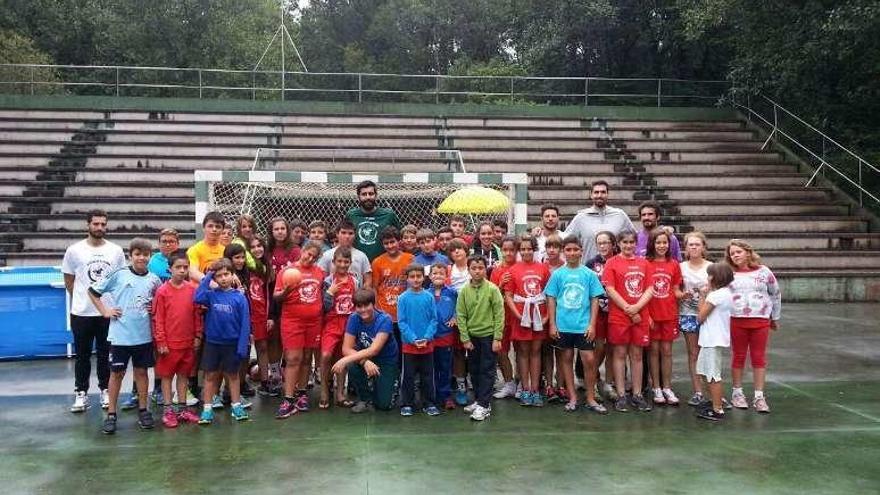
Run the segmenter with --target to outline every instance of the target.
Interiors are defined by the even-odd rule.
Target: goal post
[[[357,206],[355,185],[364,180],[371,180],[377,184],[379,206],[394,208],[403,225],[411,224],[436,230],[448,224],[450,215],[438,213],[437,208],[448,196],[460,189],[471,186],[480,186],[497,190],[508,198],[509,207],[504,212],[483,214],[463,214],[473,226],[481,221],[499,218],[507,221],[509,232],[522,234],[527,228],[528,175],[524,173],[456,173],[452,172],[366,173],[257,170],[196,170],[194,174],[195,200],[195,229],[200,238],[202,233],[202,220],[208,211],[221,211],[230,223],[240,214],[249,214],[255,217],[258,234],[265,236],[268,222],[273,217],[282,216],[289,220],[298,219],[308,223],[315,220],[323,220],[331,230],[350,208]]]

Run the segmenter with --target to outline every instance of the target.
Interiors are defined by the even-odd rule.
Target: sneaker
[[[478,405],[473,411],[470,416],[470,419],[476,421],[482,421],[488,418],[492,411],[488,408],[483,407]]]
[[[646,401],[642,395],[634,395],[631,399],[631,405],[639,411],[642,412],[648,412],[652,410],[651,405]]]
[[[164,398],[162,392],[159,390],[154,390],[150,395],[150,399],[151,399],[154,405],[160,405],[164,404]]]
[[[749,406],[745,396],[742,392],[734,392],[731,397],[731,402],[734,407],[740,409],[748,409]]]
[[[211,407],[213,409],[222,409],[224,408],[224,404],[222,399],[220,395],[215,394],[212,398]]]
[[[770,409],[765,397],[755,398],[752,404],[756,411],[756,412],[764,414],[770,414]]]
[[[592,404],[585,403],[584,406],[588,411],[594,412],[601,415],[608,415],[608,409],[603,405],[599,403]]]
[[[567,412],[572,412],[576,411],[578,406],[576,401],[570,401],[565,404],[564,409]]]
[[[90,407],[89,400],[87,393],[83,391],[76,392],[74,403],[70,406],[70,412],[75,413],[80,413],[86,411]]]
[[[653,395],[653,400],[654,404],[658,405],[662,405],[666,403],[666,400],[663,393],[661,389],[653,389],[652,393]]]
[[[139,416],[137,422],[138,426],[142,429],[150,429],[154,428],[155,424],[152,414],[148,409],[143,411],[139,412]]]
[[[445,410],[453,410],[457,407],[455,402],[451,397],[446,399],[443,406]]]
[[[432,405],[424,409],[425,414],[429,416],[438,416],[442,413],[441,412],[437,407]]]
[[[544,395],[547,403],[553,403],[559,401],[560,399],[558,391],[551,386],[547,386],[544,391]]]
[[[619,398],[615,388],[610,384],[606,384],[603,388],[604,393],[609,402],[616,402]]]
[[[256,391],[246,381],[242,381],[240,389],[240,397],[253,397],[256,395]]]
[[[516,392],[516,384],[513,382],[507,382],[497,391],[492,395],[496,399],[503,399],[515,396]]]
[[[203,409],[200,416],[198,420],[198,424],[203,425],[209,425],[213,423],[214,418],[214,414],[213,409]]]
[[[413,411],[412,407],[408,406],[405,406],[400,408],[400,415],[406,417],[414,416],[413,415]]]
[[[454,399],[456,404],[460,406],[464,406],[468,404],[468,395],[465,389],[458,389],[455,393]]]
[[[662,392],[667,404],[671,406],[678,406],[680,402],[674,392],[670,389],[663,389]]]
[[[469,414],[473,412],[480,405],[476,402],[473,402],[463,408],[464,412]]]
[[[183,409],[178,415],[178,421],[186,423],[199,423],[199,416],[195,414],[195,413],[188,409]]]
[[[571,402],[572,398],[570,398],[566,389],[558,388],[557,389],[558,396],[560,402]]]
[[[106,434],[111,435],[115,433],[117,428],[117,419],[115,415],[108,415],[105,419],[103,423],[102,429],[102,433]]]
[[[137,394],[130,394],[127,400],[123,402],[120,406],[120,410],[130,410],[135,409],[139,407],[139,403],[138,399]]]
[[[309,411],[310,406],[309,403],[309,399],[307,395],[300,395],[297,399],[295,403],[295,407],[298,411],[305,412]]]
[[[703,399],[703,395],[700,393],[694,393],[690,399],[688,400],[687,404],[694,407],[698,406],[702,403]]]
[[[723,410],[729,410],[733,409],[733,405],[725,398],[722,397],[721,401]]]
[[[240,399],[240,403],[243,409],[248,409],[252,408],[252,402],[247,399],[243,396],[241,396]]]
[[[544,401],[540,393],[534,391],[531,395],[531,400],[530,405],[536,407],[543,407],[544,405]]]
[[[176,428],[179,424],[179,418],[177,414],[171,409],[167,408],[164,413],[162,417],[162,422],[165,427],[170,428]]]
[[[699,409],[697,413],[697,417],[703,419],[711,421],[721,421],[724,417],[724,413],[715,411],[711,406]]]
[[[100,391],[100,398],[101,408],[105,410],[109,408],[110,403],[109,392],[107,389],[104,389]]]
[[[531,392],[523,390],[520,394],[519,399],[519,405],[524,406],[530,406],[532,405]]]
[[[515,396],[514,394],[515,399],[520,400],[522,395],[523,391],[521,383],[517,383],[516,387]]]
[[[625,396],[621,396],[615,401],[614,406],[615,411],[620,412],[629,412],[627,399]]]
[[[370,403],[363,401],[357,401],[355,405],[351,407],[350,411],[355,414],[365,413],[374,410],[374,406]]]
[[[268,385],[264,385],[262,384],[258,386],[257,391],[258,394],[263,397],[278,397],[278,390]]]
[[[233,405],[230,412],[232,418],[237,421],[244,421],[249,419],[249,414],[241,404]]]
[[[287,399],[284,399],[281,403],[276,413],[276,419],[285,419],[296,413],[298,411],[295,406],[295,402]]]

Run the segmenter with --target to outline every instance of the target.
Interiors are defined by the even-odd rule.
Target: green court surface
[[[688,406],[597,417],[586,412],[564,413],[560,405],[525,409],[509,401],[496,401],[489,421],[472,423],[460,409],[436,418],[402,418],[395,412],[352,415],[347,410],[311,411],[279,422],[272,417],[278,400],[256,399],[251,422],[233,424],[225,413],[210,427],[186,425],[174,430],[137,431],[134,413],[120,412],[119,432],[110,438],[98,432],[103,415],[97,406],[82,416],[66,412],[72,397],[72,360],[0,363],[0,478],[7,493],[380,493],[734,493],[740,495],[763,493],[880,493],[880,331],[880,304],[788,304],[783,308],[784,324],[771,343],[768,394],[772,415],[733,410],[721,424],[697,420]],[[680,396],[689,396],[683,344],[676,344],[675,382]]]

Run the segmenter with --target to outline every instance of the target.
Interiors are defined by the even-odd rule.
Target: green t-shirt
[[[379,207],[374,211],[370,213],[365,213],[360,207],[350,209],[345,216],[355,225],[355,236],[354,243],[355,247],[365,253],[371,262],[383,252],[384,250],[381,240],[381,233],[386,227],[391,226],[401,229],[401,224],[396,214],[392,209]]]

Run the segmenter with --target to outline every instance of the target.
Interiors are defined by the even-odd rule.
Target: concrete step
[[[150,182],[137,181],[136,183],[128,182],[109,182],[75,183],[64,188],[64,198],[75,198],[92,199],[96,197],[110,197],[115,195],[132,198],[187,198],[192,202],[194,195],[194,191],[192,182],[182,184],[178,183]],[[192,180],[192,174],[189,179]]]
[[[163,213],[186,213],[194,217],[195,213],[194,200],[192,196],[188,197],[122,197],[115,195],[101,202],[99,206],[113,216],[123,213],[137,214],[139,212],[147,211],[158,214]],[[51,214],[86,213],[96,206],[93,198],[68,198],[60,201],[56,200],[51,202]]]
[[[646,127],[665,130],[744,130],[744,125],[738,121],[639,121],[596,119],[548,119],[526,118],[506,118],[496,117],[482,118],[452,117],[446,119],[446,125],[451,128],[460,127],[514,127],[523,128],[540,127],[633,130],[640,130]]]
[[[4,167],[0,169],[0,181],[34,181],[41,170],[34,168],[26,168]]]
[[[634,153],[642,151],[667,152],[675,153],[680,152],[759,152],[761,143],[754,140],[728,141],[669,140],[649,139],[638,139],[620,140],[612,142],[605,139],[562,139],[558,137],[546,138],[505,138],[486,139],[482,137],[460,138],[453,141],[456,147],[469,150],[504,150],[509,149],[550,151],[583,150],[587,151],[597,149],[605,151],[618,151],[622,153]]]
[[[59,252],[63,257],[63,252],[67,247],[83,238],[84,234],[80,232],[32,232],[24,235],[9,233],[0,233],[0,242],[21,242],[23,251]],[[126,248],[132,239],[136,237],[143,237],[153,242],[155,248],[158,241],[158,236],[156,232],[121,232],[108,231],[105,238]],[[196,235],[194,230],[178,231],[180,235],[182,248],[186,248],[195,242]]]
[[[611,162],[582,162],[568,163],[564,162],[524,161],[513,162],[509,161],[487,161],[471,160],[469,155],[464,155],[467,171],[472,172],[489,172],[498,171],[500,166],[506,171],[518,171],[528,173],[569,173],[592,174],[607,174],[619,172],[637,171],[643,173],[654,173],[684,175],[691,174],[740,173],[797,173],[797,165],[778,162],[762,163],[654,163],[648,162],[642,163],[618,164]]]
[[[758,213],[762,215],[789,215],[793,216],[806,215],[826,216],[830,215],[843,216],[851,214],[849,206],[844,204],[824,203],[803,203],[784,200],[776,202],[764,202],[759,205],[749,204],[733,201],[691,201],[674,204],[660,202],[664,215],[688,216],[695,215],[735,215],[749,216]],[[566,199],[561,194],[557,199],[549,201],[559,206],[561,217],[572,217],[579,211],[585,208],[584,202],[576,199]],[[639,201],[615,201],[614,206],[622,208],[633,218],[637,218]],[[541,204],[530,201],[528,208],[528,215],[540,215]]]
[[[752,246],[760,253],[767,251],[794,251],[801,252],[819,250],[825,251],[832,250],[847,252],[858,250],[880,250],[880,233],[860,232],[785,232],[749,232],[745,237]],[[742,233],[726,232],[705,232],[708,238],[710,249],[723,248],[731,238],[743,237]]]
[[[729,162],[765,162],[779,159],[779,154],[768,152],[732,152],[678,151],[672,152],[659,150],[655,151],[626,151],[628,159],[624,160],[622,155],[618,157],[618,153],[611,150],[605,151],[583,151],[573,150],[565,151],[553,149],[537,150],[517,146],[502,150],[488,150],[467,146],[458,142],[455,147],[461,151],[468,160],[524,161],[530,160],[591,161],[617,161],[621,163],[633,161],[694,162],[714,162],[718,161]]]
[[[41,156],[0,156],[0,168],[6,168],[13,167],[17,169],[28,167],[40,167],[48,165],[49,161],[49,158]]]
[[[759,251],[763,263],[773,270],[815,270],[820,268],[824,270],[843,270],[854,272],[867,270],[880,271],[880,251],[826,251],[806,252],[798,250],[788,251],[766,251]],[[723,259],[724,255],[722,250],[709,253],[716,259]]]
[[[676,174],[655,174],[651,177],[640,177],[636,179],[632,179],[625,174],[607,175],[602,176],[611,186],[611,190],[619,189],[623,186],[652,186],[656,188],[679,187],[683,186],[690,188],[718,187],[718,184],[723,183],[725,187],[732,188],[748,187],[756,185],[769,186],[801,186],[806,182],[806,178],[799,174],[769,174],[694,174],[690,175]],[[531,185],[566,186],[585,186],[600,177],[581,174],[543,173],[530,173],[529,178]]]
[[[744,186],[733,189],[715,184],[715,186],[695,188],[681,185],[647,189],[635,186],[614,186],[610,193],[610,201],[613,205],[617,200],[634,199],[640,200],[648,199],[651,192],[657,198],[677,201],[681,203],[704,200],[754,201],[779,200],[788,200],[804,202],[829,200],[830,190],[822,188],[804,188],[800,186],[768,186],[759,185]],[[565,187],[529,184],[529,200],[536,203],[553,202],[562,197],[569,199],[581,198],[585,207],[591,204],[589,198],[589,181],[585,184]]]
[[[32,119],[52,120],[56,119],[79,120],[100,120],[104,118],[105,112],[97,112],[73,110],[2,110],[0,113],[0,119],[9,120]]]
[[[192,230],[194,226],[194,214],[187,214],[171,213],[165,214],[137,212],[139,213],[123,213],[114,215],[109,219],[108,228],[118,232],[158,232],[165,228],[172,228],[180,230]],[[83,214],[67,214],[50,215],[6,214],[0,222],[0,232],[27,232],[35,230],[14,222],[21,221],[27,221],[36,222],[36,231],[53,231],[82,232],[85,224]]]
[[[856,217],[846,216],[799,217],[785,216],[753,215],[748,217],[706,216],[688,216],[687,221],[694,229],[706,232],[727,232],[747,237],[749,233],[767,231],[783,233],[798,232],[866,232],[868,228],[868,221]],[[664,222],[675,225],[680,220],[674,216],[664,216]]]

